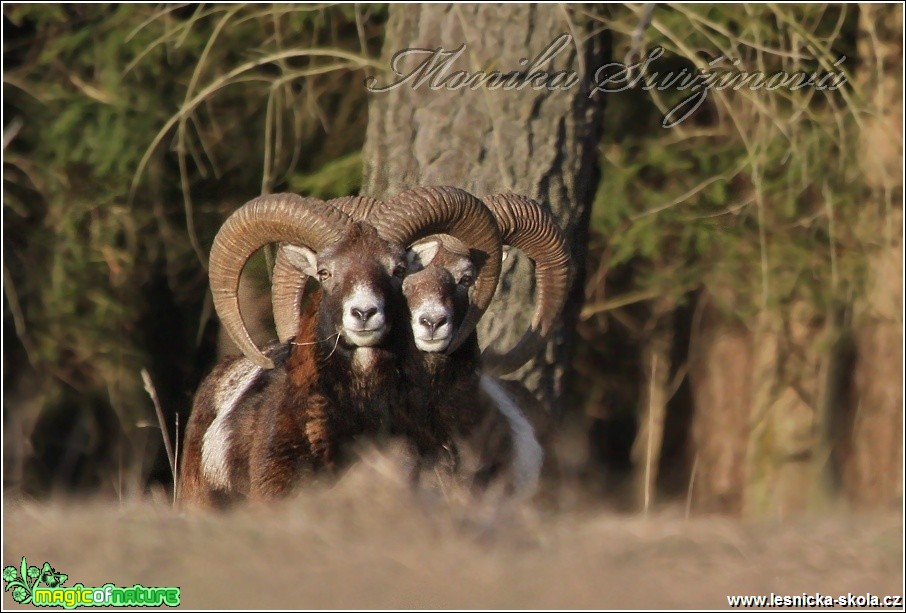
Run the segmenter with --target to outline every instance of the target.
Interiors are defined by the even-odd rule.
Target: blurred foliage
[[[115,425],[126,445],[121,462],[146,461],[137,428],[145,421],[155,422],[153,408],[141,385],[139,369],[148,366],[169,415],[181,410],[185,422],[190,394],[211,355],[206,268],[208,248],[223,218],[238,205],[262,192],[295,189],[322,195],[331,190],[356,191],[355,171],[367,121],[363,71],[379,52],[386,7],[366,5],[26,5],[4,4],[4,98],[5,102],[4,227],[5,346],[3,369],[8,398],[41,396],[32,414],[15,416],[25,435],[72,410],[89,422],[88,431]],[[56,453],[34,449],[43,483],[67,456],[91,452],[83,445],[67,441],[64,426],[57,435]]]
[[[858,43],[860,6],[832,4],[657,4],[646,25],[646,4],[611,5],[598,20],[614,34],[613,62],[632,65],[663,50],[660,56],[634,71],[640,86],[600,95],[606,107],[600,183],[592,213],[586,295],[579,331],[582,338],[575,364],[584,407],[590,416],[608,421],[604,429],[633,428],[647,381],[642,369],[643,349],[664,322],[675,317],[671,376],[675,377],[668,417],[693,414],[690,392],[683,384],[698,296],[705,293],[726,319],[753,329],[764,316],[787,322],[794,309],[806,309],[817,328],[835,321],[840,310],[852,317],[854,300],[864,295],[870,253],[897,240],[903,183],[899,174],[882,177],[883,190],[865,172],[866,122],[888,112],[861,86],[865,83]],[[816,74],[843,71],[847,81],[840,89],[715,87],[696,111],[675,126],[664,128],[661,121],[693,92],[680,77],[710,70],[717,73]],[[691,425],[667,423],[670,438],[685,436]],[[877,79],[900,80],[902,65]],[[671,470],[676,459],[663,456],[662,470]],[[629,454],[625,447],[600,453]],[[891,88],[901,92],[902,81]]]
[[[298,174],[290,179],[289,186],[291,191],[309,194],[322,199],[329,199],[341,196],[358,193],[361,187],[362,179],[362,162],[361,151],[356,151],[336,160],[329,162],[316,172],[304,175]]]
[[[591,221],[607,268],[630,266],[633,289],[643,295],[681,301],[691,290],[711,285],[723,288],[715,294],[735,299],[723,307],[743,319],[801,298],[822,312],[861,289],[866,248],[883,241],[876,233],[877,223],[900,199],[894,188],[883,201],[871,198],[860,163],[862,118],[875,111],[858,91],[852,73],[856,66],[857,5],[703,5],[658,5],[637,49],[643,59],[659,46],[665,53],[647,65],[646,75],[661,84],[684,69],[773,74],[845,72],[847,81],[840,89],[793,88],[716,88],[708,92],[706,102],[687,119],[670,128],[661,127],[661,119],[690,94],[691,89],[674,86],[607,93],[606,133],[612,136],[603,145],[602,178]],[[603,23],[625,37],[616,37],[614,62],[624,59],[643,14],[642,4],[614,8]],[[608,301],[592,297],[585,313],[605,312]]]

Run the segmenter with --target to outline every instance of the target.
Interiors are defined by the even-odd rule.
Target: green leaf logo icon
[[[46,561],[41,570],[41,581],[49,587],[61,587],[68,579],[68,575],[56,572]]]

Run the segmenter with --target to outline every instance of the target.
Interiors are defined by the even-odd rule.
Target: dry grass
[[[31,561],[45,562],[70,575],[70,584],[175,585],[182,587],[182,606],[200,608],[453,608],[640,608],[727,608],[726,594],[901,593],[902,561],[902,522],[895,516],[841,516],[783,522],[746,523],[724,518],[683,519],[681,510],[655,512],[647,518],[615,514],[595,507],[554,511],[536,507],[519,509],[491,521],[477,521],[474,509],[413,495],[376,462],[363,462],[331,489],[317,487],[284,504],[215,514],[172,511],[162,494],[159,502],[141,501],[117,506],[97,501],[44,503],[8,502],[4,519],[4,565],[24,555]]]

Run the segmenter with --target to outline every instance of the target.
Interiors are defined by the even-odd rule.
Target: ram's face
[[[464,317],[469,305],[469,288],[475,279],[475,267],[468,257],[449,252],[438,243],[433,247],[415,246],[409,253],[410,269],[415,270],[403,281],[402,288],[410,313],[410,323],[416,347],[423,352],[441,352],[447,349]]]
[[[375,230],[366,224],[354,223],[343,239],[318,253],[292,246],[296,254],[287,253],[302,271],[319,280],[323,293],[321,308],[322,322],[326,318],[331,326],[349,345],[371,347],[381,344],[390,332],[394,302],[407,271],[406,253],[402,248],[380,238]]]

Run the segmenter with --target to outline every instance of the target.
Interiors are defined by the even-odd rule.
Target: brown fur
[[[252,438],[241,434],[254,432],[258,405],[264,400],[260,395],[246,394],[239,402],[230,421],[232,434],[227,461],[228,472],[232,485],[231,491],[225,491],[212,485],[204,473],[202,453],[205,435],[217,416],[217,409],[215,405],[216,391],[228,368],[243,358],[234,356],[226,359],[216,366],[199,387],[187,427],[181,456],[179,489],[177,498],[181,506],[221,507],[248,492],[248,460]]]
[[[251,459],[251,485],[250,498],[258,500],[266,500],[285,496],[308,475],[323,469],[332,469],[334,465],[333,450],[330,444],[327,422],[328,401],[320,391],[320,380],[317,362],[317,348],[315,343],[295,342],[285,365],[286,377],[281,401],[267,408],[260,417],[252,448]],[[317,289],[309,295],[301,311],[298,338],[314,338],[322,292]]]
[[[242,394],[226,376],[229,367],[246,358],[230,358],[217,366],[199,388],[186,434],[187,440],[182,460],[179,498],[183,504],[214,506],[240,499],[268,500],[287,495],[293,488],[324,472],[329,474],[344,464],[347,446],[358,436],[381,433],[399,396],[397,354],[392,338],[373,348],[357,349],[335,334],[342,316],[342,299],[348,288],[363,284],[385,299],[385,311],[389,321],[394,321],[400,311],[399,279],[392,274],[406,254],[398,247],[385,243],[369,225],[352,224],[345,238],[317,255],[319,264],[330,267],[332,274],[324,286],[312,287],[302,308],[296,340],[267,350],[277,368],[257,371],[247,361],[240,373],[254,381]],[[220,422],[225,426],[214,434],[211,454],[219,459],[226,455],[228,486],[219,487],[204,475],[203,453],[206,434],[217,418],[218,410],[227,411]],[[232,398],[232,407],[215,407],[219,397]],[[368,356],[369,368],[360,365],[356,352]],[[218,469],[225,463],[215,462]]]
[[[207,485],[202,473],[202,446],[204,434],[211,425],[216,415],[216,408],[213,403],[213,384],[233,361],[239,358],[226,358],[228,359],[218,364],[202,383],[196,395],[192,412],[185,431],[185,441],[182,450],[178,487],[178,501],[184,505],[209,507],[215,505],[214,492]]]
[[[182,479],[179,498],[183,505],[217,506],[246,496],[255,500],[267,500],[285,495],[305,474],[332,467],[333,462],[326,422],[326,400],[318,391],[319,381],[315,343],[297,343],[291,345],[283,368],[260,372],[263,386],[253,386],[238,402],[229,417],[230,436],[227,460],[231,485],[230,492],[219,491],[204,478],[202,464],[202,447],[205,433],[214,421],[217,409],[214,405],[215,392],[227,369],[242,357],[229,358],[216,366],[200,387],[186,433],[186,441],[182,461]],[[317,290],[307,300],[300,317],[300,333],[313,340],[321,292]]]
[[[420,351],[412,345],[404,365],[407,393],[403,421],[409,428],[408,433],[416,445],[424,468],[443,468],[444,451],[450,451],[456,460],[448,467],[458,479],[467,478],[476,492],[484,490],[491,481],[504,474],[514,457],[514,440],[509,421],[493,401],[480,387],[480,355],[475,332],[453,353],[432,353]],[[411,314],[428,299],[453,311],[453,320],[458,328],[468,306],[468,292],[455,275],[471,272],[465,254],[452,251],[442,244],[428,266],[406,278],[403,289]],[[511,392],[512,387],[501,381],[505,390],[519,407],[538,405],[537,400],[522,386],[515,383],[517,396]]]

